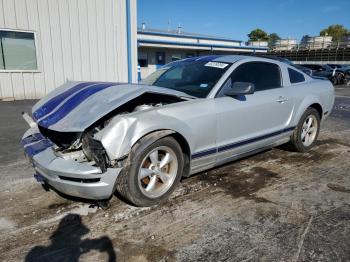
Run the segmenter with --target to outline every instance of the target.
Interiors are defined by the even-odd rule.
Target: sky
[[[269,33],[276,33],[283,38],[295,38],[300,40],[303,35],[318,35],[321,30],[332,24],[341,24],[350,29],[350,0],[239,0],[241,1],[232,0],[137,0],[138,8],[138,25],[145,21],[147,28],[166,29],[174,29],[180,24],[184,31],[188,32],[219,36],[246,41],[248,32],[256,28],[260,28]]]

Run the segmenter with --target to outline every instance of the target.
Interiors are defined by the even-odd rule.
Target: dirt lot
[[[350,261],[350,87],[338,88],[335,108],[330,118],[324,123],[318,144],[310,153],[302,154],[289,152],[282,148],[273,149],[183,180],[169,201],[165,205],[148,208],[138,208],[127,205],[116,197],[112,199],[112,207],[106,212],[91,204],[64,199],[53,192],[45,192],[33,179],[33,170],[24,157],[19,141],[26,127],[19,115],[21,111],[28,111],[34,101],[0,102],[0,168],[0,245],[1,261],[89,261],[195,261]]]

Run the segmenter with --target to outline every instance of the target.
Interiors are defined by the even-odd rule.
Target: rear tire
[[[184,156],[181,148],[177,141],[169,136],[160,139],[151,144],[149,144],[141,139],[132,149],[128,157],[127,164],[118,177],[116,187],[117,191],[126,201],[138,206],[152,206],[166,201],[181,179],[184,167]]]
[[[315,109],[310,107],[305,111],[291,137],[290,143],[289,144],[292,150],[299,152],[306,152],[310,150],[314,145],[317,139],[319,133],[320,127],[320,117],[319,112]]]

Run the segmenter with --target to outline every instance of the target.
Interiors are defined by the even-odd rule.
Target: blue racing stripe
[[[193,160],[194,159],[207,156],[213,154],[229,150],[235,148],[248,144],[252,143],[269,138],[275,136],[292,131],[296,128],[295,127],[292,127],[288,128],[271,133],[253,138],[246,140],[241,141],[230,144],[224,145],[217,148],[214,148],[202,151],[195,153],[191,156]]]
[[[32,157],[37,154],[45,150],[53,145],[48,139],[44,139],[40,141],[31,145],[26,146],[25,149],[24,148],[26,154],[30,157]]]
[[[295,127],[290,127],[292,128],[289,128],[278,131],[264,135],[250,139],[222,146],[218,148],[218,152],[222,152],[225,151],[238,147],[248,144],[256,142],[275,136],[291,131],[293,131]]]
[[[203,157],[208,155],[217,153],[217,149],[215,148],[212,149],[204,150],[196,153],[192,155],[192,159]]]
[[[21,144],[24,145],[25,145],[39,141],[45,139],[45,137],[40,133],[37,133],[33,134],[21,140]]]
[[[33,114],[34,119],[37,120],[52,112],[57,106],[67,98],[73,94],[90,85],[97,84],[100,82],[85,82],[77,85],[54,97],[52,98],[43,105],[36,110]]]
[[[100,84],[94,85],[86,89],[84,89],[78,92],[73,96],[71,97],[58,109],[56,111],[49,115],[38,123],[41,126],[46,128],[56,123],[62,119],[67,115],[75,108],[85,100],[89,97],[96,93],[101,91],[109,87],[116,85],[116,83],[102,83],[104,84]]]

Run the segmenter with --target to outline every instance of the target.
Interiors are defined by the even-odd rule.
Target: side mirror
[[[255,90],[255,86],[253,83],[247,82],[234,82],[230,88],[226,90],[225,89],[224,95],[229,96],[235,96],[242,95],[253,94]]]

